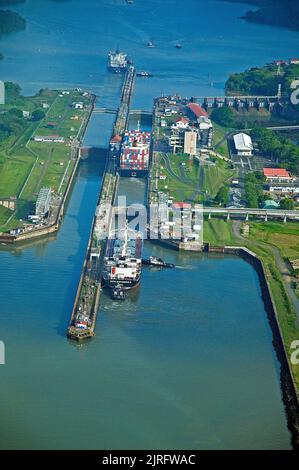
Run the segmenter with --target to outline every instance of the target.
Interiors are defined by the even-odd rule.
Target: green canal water
[[[155,254],[176,264],[178,269],[162,271],[148,268],[143,270],[141,287],[130,294],[125,302],[118,304],[103,294],[94,340],[79,345],[67,341],[65,334],[78,282],[105,158],[101,153],[81,163],[63,224],[57,238],[52,241],[41,241],[27,248],[1,252],[1,338],[6,343],[6,365],[0,367],[0,448],[40,449],[45,448],[63,449],[168,448],[228,449],[233,448],[285,449],[291,448],[279,383],[279,368],[272,344],[272,336],[262,300],[257,274],[251,266],[237,257],[204,256],[173,252],[146,241],[144,255]],[[121,180],[121,189],[139,199],[145,185],[141,180]]]
[[[81,162],[61,229],[56,238],[9,250],[4,245],[0,251],[0,338],[6,345],[6,365],[0,365],[0,449],[37,449],[191,448],[204,449],[290,449],[290,440],[279,382],[279,365],[272,344],[273,339],[262,300],[257,274],[251,266],[237,257],[204,256],[173,252],[146,242],[144,255],[155,254],[180,267],[167,271],[143,270],[141,286],[120,305],[103,295],[94,339],[80,346],[70,343],[65,336],[80,274],[105,162],[104,151]],[[155,76],[151,81],[137,80],[133,106],[137,109],[150,109],[153,97],[163,92],[180,92],[186,95],[223,94],[223,85],[229,73],[280,58],[296,56],[298,33],[245,23],[236,18],[246,11],[246,6],[211,0],[151,0],[128,6],[122,0],[55,2],[28,1],[13,7],[27,19],[27,31],[0,39],[0,47],[6,58],[0,64],[0,78],[19,82],[26,93],[32,93],[43,87],[81,86],[97,93],[99,106],[116,107],[118,102],[122,78],[107,74],[105,67],[107,51],[118,46],[131,54],[139,68],[152,71]],[[98,115],[91,121],[84,143],[104,148],[108,143],[113,117]],[[121,181],[120,192],[129,193],[131,203],[140,198],[143,188],[142,181]],[[158,46],[149,50],[143,44],[152,39]],[[173,47],[178,40],[184,46],[179,52]],[[209,87],[210,78],[214,80],[214,89]]]

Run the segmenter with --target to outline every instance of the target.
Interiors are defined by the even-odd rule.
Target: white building
[[[38,135],[36,136],[34,136],[33,139],[35,142],[39,142],[62,143],[66,142],[64,138],[57,135],[40,136]]]
[[[234,138],[234,143],[236,150],[237,154],[240,156],[252,156],[253,150],[253,146],[252,141],[250,136],[244,133],[241,133],[234,135],[233,140]]]
[[[211,147],[212,143],[213,135],[213,126],[211,121],[208,117],[202,116],[198,118],[198,122],[200,141],[201,145],[207,147]]]
[[[189,119],[185,117],[181,117],[180,119],[179,117],[173,125],[172,128],[181,129],[187,129],[189,126]]]
[[[78,103],[74,103],[73,106],[75,109],[83,109],[84,107],[83,103],[81,102],[76,102]]]
[[[299,186],[293,185],[270,185],[269,188],[269,192],[279,193],[294,194],[299,194]]]

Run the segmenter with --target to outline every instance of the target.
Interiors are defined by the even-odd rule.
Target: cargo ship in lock
[[[152,133],[138,130],[125,131],[122,143],[119,166],[119,172],[120,176],[137,177],[142,177],[146,176],[148,172],[151,136]]]
[[[140,282],[142,266],[142,258],[143,238],[141,232],[133,230],[127,226],[123,229],[120,229],[116,232],[112,232],[107,241],[102,277],[102,285],[113,290],[116,288],[123,290],[131,289],[138,286]]]
[[[125,53],[118,50],[114,51],[111,51],[108,56],[108,59],[107,68],[110,72],[117,73],[125,73],[131,63],[131,62],[128,57]]]

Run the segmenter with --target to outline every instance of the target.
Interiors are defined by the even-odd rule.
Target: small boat
[[[156,46],[152,43],[154,42],[148,41],[147,46],[147,47],[152,48],[154,48]]]
[[[116,286],[112,291],[111,296],[113,300],[125,300],[126,297],[125,292],[120,286]]]
[[[139,77],[154,77],[152,76],[154,75],[149,72],[143,71],[139,71],[141,72],[137,72],[136,75]]]
[[[126,3],[131,4],[135,3],[134,2],[133,0],[126,0]]]
[[[182,47],[183,46],[179,43],[178,43],[174,46],[178,49],[181,49]]]
[[[149,259],[143,259],[142,262],[144,265],[156,267],[173,268],[176,266],[172,263],[169,263],[165,262],[160,258],[154,256],[150,256]]]

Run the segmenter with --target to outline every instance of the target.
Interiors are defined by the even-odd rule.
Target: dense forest
[[[261,7],[257,9],[248,11],[245,13],[243,18],[247,21],[278,26],[286,27],[292,29],[299,30],[299,4],[298,0],[223,0],[225,1],[243,3],[250,4]]]

